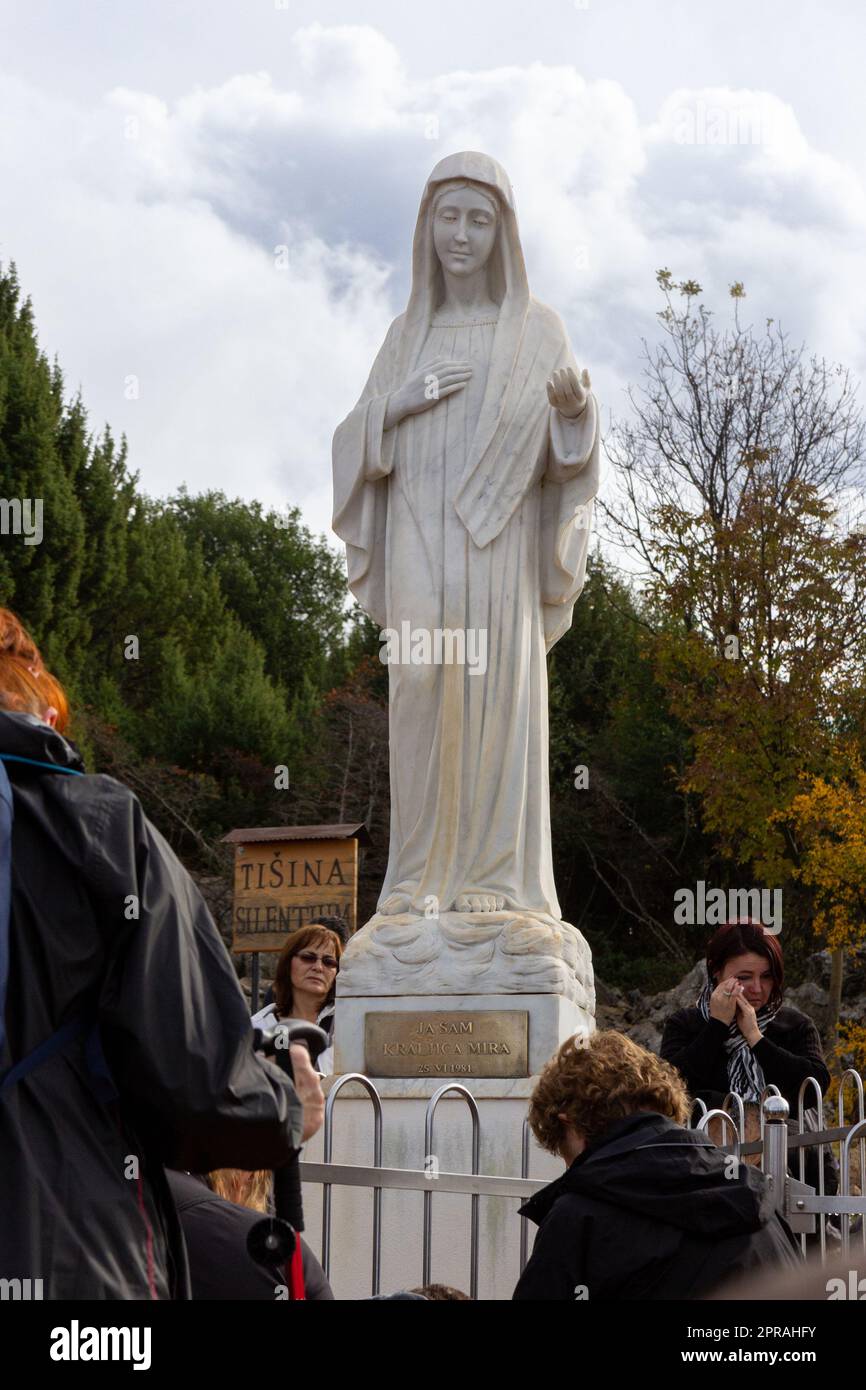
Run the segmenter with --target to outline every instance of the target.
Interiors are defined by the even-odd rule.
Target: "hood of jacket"
[[[6,763],[10,779],[26,776],[29,767],[36,774],[39,770],[32,763],[47,763],[78,772],[84,772],[84,764],[81,756],[73,744],[34,714],[0,711],[0,753],[11,756],[13,760]]]
[[[732,1172],[731,1160],[701,1132],[684,1129],[667,1117],[652,1113],[638,1113],[616,1122],[572,1163],[563,1175],[534,1195],[521,1209],[521,1214],[540,1224],[560,1197],[570,1194],[601,1202],[707,1238],[720,1238],[757,1231],[770,1220],[775,1208],[768,1182],[759,1171],[741,1161]]]

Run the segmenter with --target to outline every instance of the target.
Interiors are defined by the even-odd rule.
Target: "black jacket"
[[[120,1100],[110,1104],[97,1099],[83,1043],[78,1039],[0,1095],[0,1278],[42,1278],[45,1299],[148,1299],[189,1294],[182,1238],[162,1164],[203,1171],[226,1166],[265,1168],[282,1165],[301,1142],[302,1107],[287,1077],[253,1053],[249,1015],[230,959],[197,888],[129,790],[109,776],[75,776],[8,761],[14,804],[7,1039],[0,1066],[4,1072],[76,1016],[96,1020]],[[33,716],[0,712],[0,752],[81,770],[81,759],[70,743]]]
[[[175,1171],[167,1171],[168,1182],[180,1217],[188,1252],[193,1299],[201,1300],[276,1300],[275,1286],[286,1284],[285,1268],[275,1265],[268,1267],[249,1257],[246,1241],[250,1230],[263,1219],[260,1213],[226,1200],[213,1193],[201,1177]],[[333,1294],[319,1262],[303,1241],[302,1255],[307,1302],[333,1300]]]
[[[517,1300],[668,1300],[701,1298],[732,1276],[766,1265],[798,1266],[802,1261],[787,1223],[776,1213],[767,1182],[761,1173],[742,1162],[734,1173],[724,1154],[701,1133],[681,1128],[661,1114],[639,1113],[617,1122],[575,1161],[562,1176],[533,1196],[520,1212],[540,1225],[532,1255],[512,1296]]]
[[[725,1045],[729,1026],[714,1018],[705,1020],[697,1008],[693,1007],[674,1012],[665,1025],[660,1051],[661,1056],[679,1070],[693,1098],[701,1098],[709,1106],[719,1106],[729,1091]],[[775,1084],[788,1102],[793,1119],[797,1117],[799,1088],[807,1076],[813,1075],[824,1092],[831,1080],[823,1056],[819,1035],[812,1020],[793,1007],[783,1006],[768,1026],[764,1035],[752,1050],[763,1071],[766,1082]],[[806,1104],[814,1100],[814,1089],[809,1087]]]

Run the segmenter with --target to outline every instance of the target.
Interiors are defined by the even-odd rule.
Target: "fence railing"
[[[374,1082],[358,1072],[339,1077],[328,1093],[324,1125],[323,1163],[301,1162],[301,1181],[322,1186],[322,1263],[326,1276],[331,1274],[333,1237],[332,1188],[370,1188],[373,1202],[371,1292],[380,1293],[382,1258],[382,1196],[385,1191],[422,1191],[421,1282],[429,1285],[432,1275],[433,1197],[439,1192],[469,1195],[470,1297],[477,1298],[479,1282],[479,1200],[482,1196],[504,1198],[523,1203],[551,1179],[529,1177],[530,1132],[527,1118],[522,1125],[520,1176],[483,1175],[479,1172],[482,1120],[476,1100],[464,1085],[448,1081],[429,1098],[424,1119],[424,1169],[389,1168],[383,1165],[383,1106]],[[720,1108],[709,1109],[700,1099],[693,1103],[690,1124],[707,1133],[716,1122],[727,1140],[718,1147],[740,1162],[755,1157],[770,1182],[776,1207],[799,1236],[804,1254],[810,1253],[816,1236],[822,1262],[828,1255],[828,1236],[847,1254],[857,1232],[866,1257],[866,1195],[862,1192],[866,1173],[866,1114],[863,1078],[852,1068],[841,1077],[838,1096],[838,1126],[809,1130],[808,1111],[816,1112],[819,1122],[824,1118],[824,1098],[816,1078],[809,1076],[799,1090],[795,1133],[791,1131],[788,1103],[773,1084],[766,1087],[757,1106],[759,1136],[749,1139],[748,1130],[756,1108],[730,1092]],[[371,1165],[333,1164],[334,1116],[337,1099],[351,1082],[363,1088],[374,1110],[373,1161]],[[442,1098],[452,1093],[465,1099],[472,1119],[472,1172],[444,1172],[432,1164],[435,1113]],[[826,1193],[825,1155],[835,1146],[839,1148],[837,1193]],[[518,1277],[528,1259],[529,1220],[521,1218]],[[817,1189],[804,1182],[808,1151],[817,1150]],[[856,1117],[846,1124],[846,1093],[854,1090]],[[853,1192],[852,1163],[855,1144],[859,1160],[859,1192]],[[792,1176],[791,1163],[796,1155],[798,1177]]]
[[[844,1252],[848,1251],[853,1230],[858,1225],[866,1253],[866,1197],[862,1194],[866,1169],[866,1114],[863,1077],[851,1068],[840,1079],[837,1105],[838,1126],[808,1129],[809,1110],[821,1121],[825,1112],[825,1101],[819,1083],[812,1075],[804,1080],[799,1090],[795,1133],[790,1132],[788,1106],[775,1085],[768,1085],[762,1093],[759,1106],[760,1134],[758,1140],[748,1140],[746,1107],[739,1096],[730,1092],[720,1109],[709,1110],[699,1099],[692,1106],[692,1123],[697,1111],[701,1112],[695,1127],[707,1131],[715,1119],[733,1128],[734,1145],[719,1145],[744,1160],[756,1155],[764,1172],[778,1183],[776,1204],[799,1236],[804,1254],[809,1250],[809,1237],[817,1235],[822,1261],[827,1257],[828,1222],[831,1235],[838,1239]],[[827,1163],[834,1144],[839,1148],[837,1193],[826,1193]],[[804,1182],[808,1151],[816,1149],[817,1189]],[[852,1145],[856,1143],[859,1163],[859,1194],[852,1193]],[[846,1094],[853,1087],[856,1117],[846,1125]],[[790,1169],[793,1157],[797,1156],[797,1179],[793,1178]],[[732,1101],[736,1110],[736,1120],[727,1107]],[[775,1176],[780,1172],[785,1174],[785,1182]],[[830,1160],[831,1172],[838,1166]]]

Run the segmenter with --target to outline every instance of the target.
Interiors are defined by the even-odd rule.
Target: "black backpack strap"
[[[7,1090],[20,1080],[52,1057],[66,1048],[68,1044],[84,1033],[86,1026],[85,1020],[78,1018],[64,1025],[17,1063],[8,1069],[0,1078],[0,1092]]]

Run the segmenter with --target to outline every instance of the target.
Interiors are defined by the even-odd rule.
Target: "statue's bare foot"
[[[380,914],[387,916],[394,916],[406,914],[412,910],[412,901],[410,896],[401,892],[394,892],[377,909]]]
[[[492,894],[465,894],[456,899],[455,907],[458,912],[465,913],[491,913],[505,910],[505,897]]]

